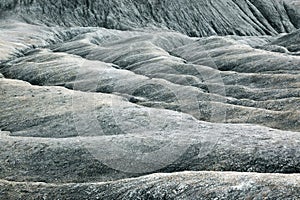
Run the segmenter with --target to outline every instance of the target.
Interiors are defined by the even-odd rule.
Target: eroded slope
[[[0,43],[0,199],[196,199],[218,198],[223,199],[267,198],[272,199],[298,199],[300,182],[297,174],[300,170],[299,143],[300,117],[299,29],[299,4],[292,0],[255,0],[149,1],[123,0],[103,1],[63,0],[59,1],[11,0],[1,2]],[[201,38],[188,36],[211,36]],[[220,173],[216,171],[237,171]],[[175,173],[188,170],[193,172]],[[171,174],[154,174],[160,172]]]

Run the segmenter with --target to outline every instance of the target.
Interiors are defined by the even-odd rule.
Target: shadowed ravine
[[[0,8],[0,199],[213,199],[300,199],[300,44],[300,2],[291,0],[150,0],[58,0],[1,0]]]

